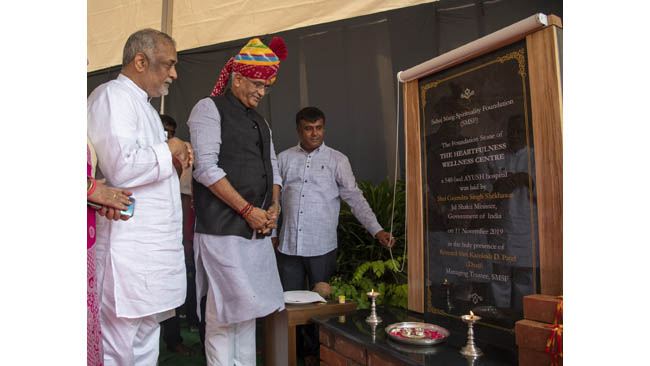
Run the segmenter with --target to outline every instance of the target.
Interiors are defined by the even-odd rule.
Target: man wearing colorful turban
[[[279,196],[281,184],[271,132],[267,122],[255,109],[276,79],[280,61],[286,59],[286,47],[280,38],[274,38],[267,48],[257,37],[247,43],[236,56],[231,58],[223,68],[210,97],[203,98],[194,106],[188,121],[192,145],[195,150],[195,163],[193,173],[195,224],[194,248],[196,268],[197,301],[207,294],[205,317],[206,323],[205,346],[207,365],[255,365],[255,319],[284,308],[284,298],[275,260],[274,250],[269,235],[276,223],[280,211]],[[226,87],[231,78],[230,89]]]

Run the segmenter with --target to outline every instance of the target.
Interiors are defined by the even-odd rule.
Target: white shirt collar
[[[120,73],[117,78],[118,81],[122,82],[130,88],[135,92],[141,97],[146,100],[149,98],[147,92],[145,91],[136,84],[127,76],[121,73]]]
[[[319,152],[325,148],[325,144],[324,141],[323,141],[320,146],[312,151],[311,153],[315,152]],[[307,154],[311,154],[309,153],[301,147],[300,143],[299,141],[297,146],[298,150]]]

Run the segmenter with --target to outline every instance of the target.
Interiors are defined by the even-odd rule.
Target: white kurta
[[[216,309],[216,317],[220,323],[231,324],[265,316],[275,311],[284,309],[284,296],[278,272],[274,251],[270,237],[249,240],[238,236],[223,236],[195,233],[194,240],[194,252],[196,267],[197,305],[202,297],[208,294],[208,285],[212,290],[213,298]]]
[[[146,93],[127,77],[121,74],[116,79],[100,85],[90,95],[87,102],[88,136],[94,145],[98,158],[98,165],[109,185],[124,188],[132,192],[135,199],[134,216],[126,221],[110,221],[98,216],[97,223],[97,271],[99,282],[106,276],[111,276],[112,281],[108,281],[102,291],[113,291],[116,313],[118,317],[136,318],[159,313],[178,307],[184,302],[186,291],[186,278],[182,240],[182,213],[178,178],[173,167],[171,153],[165,141],[164,130],[158,113],[150,104]],[[97,286],[102,289],[102,281]]]

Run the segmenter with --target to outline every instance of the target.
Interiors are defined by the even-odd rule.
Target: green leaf
[[[383,294],[376,300],[382,304],[406,308],[408,303],[407,288],[407,277],[406,272],[399,273],[405,260],[404,249],[406,244],[405,229],[406,208],[405,201],[405,184],[404,180],[398,180],[395,192],[395,206],[393,211],[393,188],[387,178],[375,185],[369,181],[362,181],[356,182],[384,230],[390,231],[391,217],[394,211],[393,226],[393,235],[397,241],[392,250],[392,255],[395,260],[391,260],[391,251],[380,245],[376,239],[369,233],[365,229],[353,215],[349,206],[346,202],[341,202],[339,221],[337,232],[338,241],[337,262],[337,270],[330,283],[335,298],[340,294],[344,294],[348,298],[357,302],[359,308],[367,308],[369,304],[366,293],[373,288]]]

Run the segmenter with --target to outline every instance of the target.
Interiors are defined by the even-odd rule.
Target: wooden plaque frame
[[[562,129],[562,88],[560,62],[561,19],[553,15],[548,15],[548,26],[530,33],[519,34],[480,52],[461,58],[446,66],[446,69],[503,47],[525,38],[527,47],[533,134],[534,138],[536,166],[539,239],[540,276],[540,293],[548,295],[562,295],[563,291],[563,231],[562,188],[563,176]],[[419,90],[418,85],[419,79],[433,74],[433,71],[407,83],[403,87],[405,128],[407,223],[408,267],[408,309],[424,314],[425,306],[425,278],[424,231],[423,179]]]

